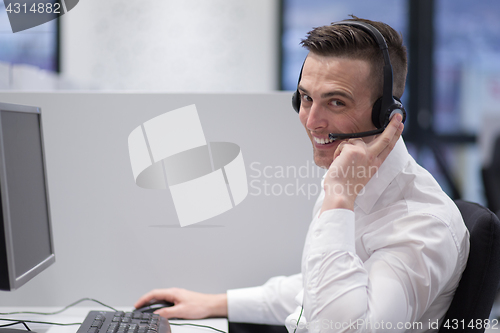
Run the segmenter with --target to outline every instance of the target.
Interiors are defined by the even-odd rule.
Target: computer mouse
[[[167,301],[157,301],[159,302],[152,303],[144,306],[140,308],[134,310],[134,312],[147,313],[151,313],[155,312],[155,311],[165,307],[169,307],[174,305],[175,304]]]

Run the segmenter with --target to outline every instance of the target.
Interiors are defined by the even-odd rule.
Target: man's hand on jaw
[[[334,158],[329,168],[324,181],[325,197],[320,214],[327,210],[340,208],[353,210],[356,197],[363,192],[364,187],[373,176],[392,150],[402,133],[404,126],[401,122],[402,118],[400,114],[396,114],[391,120],[384,132],[367,144],[361,139],[351,139],[347,141],[343,141],[337,148],[334,154]]]

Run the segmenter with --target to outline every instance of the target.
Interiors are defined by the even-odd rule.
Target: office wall
[[[66,305],[82,297],[92,297],[115,306],[131,306],[139,296],[153,288],[177,286],[204,292],[222,292],[227,289],[258,285],[273,276],[299,273],[303,242],[311,219],[311,211],[324,171],[315,166],[312,160],[311,145],[290,103],[290,93],[244,94],[94,93],[50,93],[0,92],[0,101],[41,107],[56,256],[56,263],[17,291],[0,293],[0,305]],[[146,190],[135,185],[128,150],[128,136],[132,130],[153,117],[195,103],[207,141],[233,142],[240,146],[248,177],[249,193],[244,201],[229,211],[192,226],[181,228],[169,190]],[[190,128],[184,128],[185,135],[190,136]]]
[[[182,92],[245,91],[267,91],[278,89],[279,19],[279,0],[242,0],[236,1],[218,0],[152,1],[87,0],[80,2],[72,11],[60,18],[62,30],[62,74],[72,81],[80,83],[86,88]]]

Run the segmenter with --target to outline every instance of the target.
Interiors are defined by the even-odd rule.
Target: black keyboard
[[[115,312],[97,311],[90,311],[87,315],[84,321],[76,333],[169,333],[171,332],[169,323],[167,319],[153,313],[125,312],[119,311]]]

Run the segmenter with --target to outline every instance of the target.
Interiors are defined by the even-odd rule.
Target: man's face
[[[304,65],[298,89],[301,94],[301,104],[299,117],[312,143],[315,163],[322,168],[328,168],[333,160],[334,153],[341,140],[329,142],[328,133],[350,133],[366,131],[375,129],[371,119],[372,106],[375,100],[373,83],[370,77],[370,65],[367,61],[334,57],[327,57],[309,53]],[[371,141],[373,137],[364,138],[365,142]]]

